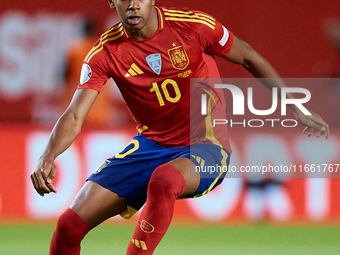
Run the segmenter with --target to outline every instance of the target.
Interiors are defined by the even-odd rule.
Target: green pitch
[[[265,255],[269,254],[284,255],[288,254],[307,255],[333,255],[340,254],[340,228],[330,227],[276,227],[265,225],[257,225],[253,226],[221,227],[212,227],[194,226],[188,227],[172,226],[159,246],[156,250],[155,255],[187,255],[191,254],[196,255],[222,255],[226,254],[241,255]],[[15,226],[0,226],[0,255],[44,255],[48,254],[49,241],[55,226],[44,225],[28,226],[19,225]],[[133,226],[121,226],[103,225],[91,231],[84,240],[82,246],[82,255],[94,255],[111,254],[124,255],[134,228]]]

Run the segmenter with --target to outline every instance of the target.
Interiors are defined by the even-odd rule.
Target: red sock
[[[148,186],[147,199],[145,206],[140,216],[131,241],[130,241],[127,252],[128,255],[133,255],[138,254],[147,255],[152,254],[158,244],[166,232],[171,222],[176,198],[180,196],[185,191],[185,180],[182,174],[173,167],[167,164],[164,164],[157,168],[152,175]]]
[[[58,221],[57,226],[53,234],[50,247],[50,255],[75,255],[80,254],[80,242],[84,237],[92,228],[85,222],[72,210],[69,208],[59,217]]]

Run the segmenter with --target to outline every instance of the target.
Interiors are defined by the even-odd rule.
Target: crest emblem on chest
[[[187,54],[183,46],[178,46],[168,50],[168,54],[172,64],[175,69],[183,70],[187,67],[189,63],[189,59]]]
[[[161,71],[162,64],[161,55],[159,54],[152,54],[148,56],[147,55],[146,60],[149,66],[155,73],[159,75]]]

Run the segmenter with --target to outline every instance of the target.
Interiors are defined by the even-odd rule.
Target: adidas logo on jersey
[[[125,77],[129,77],[139,75],[144,73],[134,62],[131,66],[131,67],[125,75]]]

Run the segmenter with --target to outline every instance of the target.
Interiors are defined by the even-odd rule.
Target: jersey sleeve
[[[213,17],[208,14],[198,11],[194,11],[196,15],[198,15],[203,19],[204,23],[199,23],[199,29],[197,29],[198,33],[199,41],[204,51],[211,54],[221,57],[226,56],[230,51],[234,38],[234,34]]]
[[[220,22],[216,21],[216,26],[213,34],[211,38],[210,39],[211,43],[206,50],[207,52],[211,53],[220,57],[223,57],[227,55],[230,51],[232,44],[234,40],[234,34],[221,24]]]
[[[85,58],[82,66],[80,78],[77,89],[87,88],[96,90],[96,91],[100,92],[101,88],[105,85],[106,81],[110,78],[109,63],[109,57],[105,49],[101,49],[98,52],[98,46],[94,46]]]

